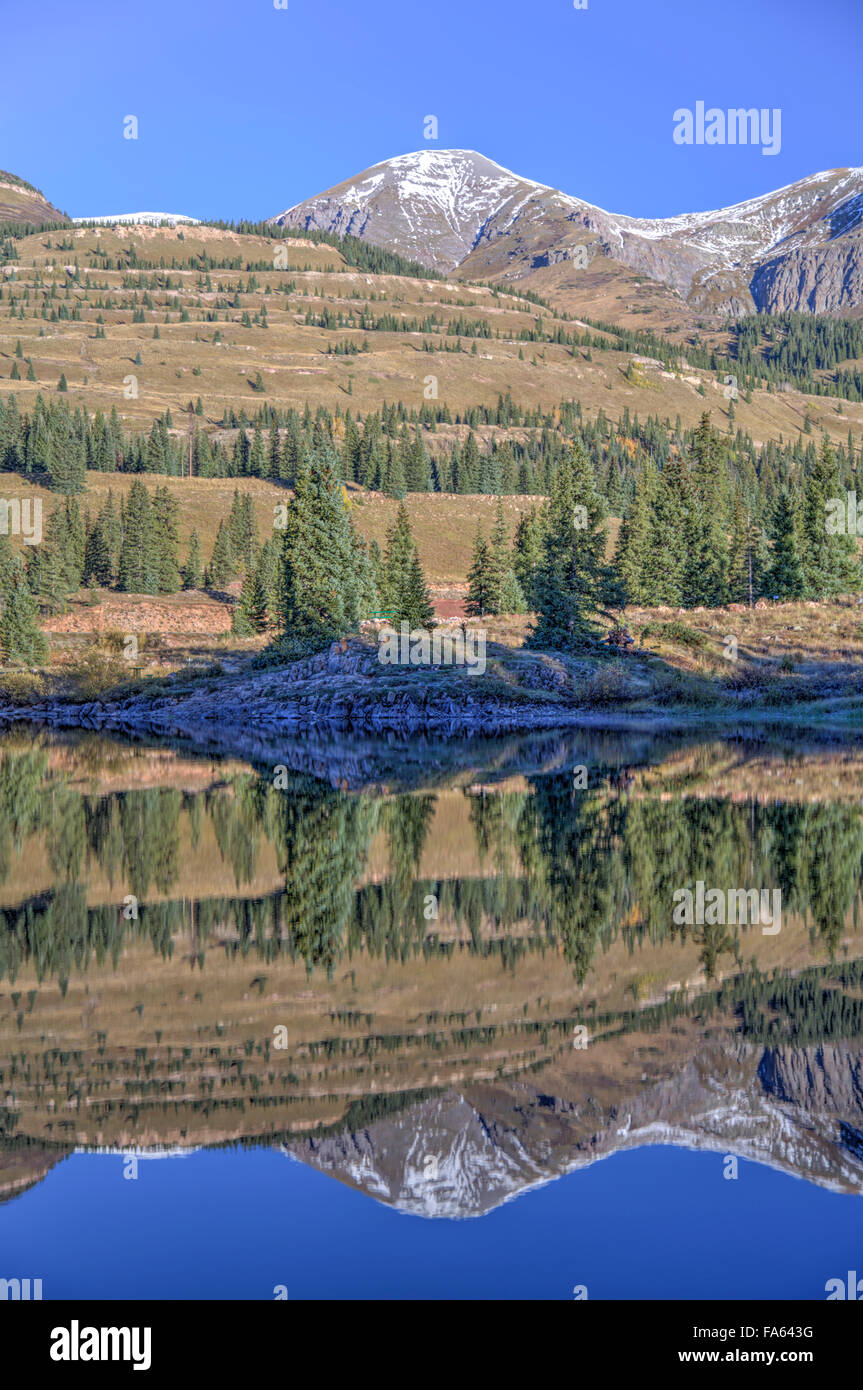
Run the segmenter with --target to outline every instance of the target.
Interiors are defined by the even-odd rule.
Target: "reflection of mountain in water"
[[[863,1038],[863,960],[857,938],[863,858],[863,810],[854,795],[858,768],[825,752],[806,759],[721,743],[663,751],[662,761],[626,761],[626,741],[541,737],[533,750],[523,739],[471,745],[453,786],[439,767],[421,792],[380,795],[338,792],[322,750],[305,750],[321,775],[297,770],[285,790],[262,771],[182,765],[178,784],[164,785],[165,749],[151,770],[157,785],[139,785],[140,751],[128,786],[125,758],[65,740],[0,746],[0,1198],[21,1192],[72,1151],[182,1153],[218,1144],[273,1144],[404,1210],[441,1215],[478,1214],[519,1192],[618,1150],[647,1143],[674,1143],[743,1155],[842,1190],[859,1191],[863,1125],[859,1052]],[[695,882],[782,890],[783,933],[767,938],[756,927],[684,927],[671,921],[673,892]],[[572,1047],[576,1025],[590,1033],[588,1049]],[[573,755],[589,774],[574,779]]]
[[[739,1057],[726,1054],[691,1061],[671,1079],[645,1086],[635,1098],[621,1101],[600,1117],[588,1099],[551,1095],[525,1083],[446,1093],[353,1133],[289,1142],[285,1152],[405,1213],[433,1218],[478,1216],[542,1183],[586,1167],[611,1154],[648,1145],[672,1145],[755,1161],[836,1191],[863,1195],[863,1053],[837,1046],[824,1048],[745,1050]]]

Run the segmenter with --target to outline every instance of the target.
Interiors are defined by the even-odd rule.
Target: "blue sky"
[[[432,145],[477,149],[516,171],[613,210],[651,217],[720,206],[776,188],[819,169],[863,163],[860,97],[862,0],[589,0],[585,11],[566,0],[289,0],[285,11],[269,0],[147,0],[142,6],[105,0],[43,0],[43,4],[5,7],[0,98],[0,165],[32,181],[73,217],[151,209],[208,217],[266,217],[389,156]],[[752,146],[678,146],[672,141],[673,113],[702,99],[708,106],[782,108],[782,149],[773,157]],[[438,117],[440,140],[424,141],[423,118]],[[138,116],[139,140],[123,139],[123,118]]]

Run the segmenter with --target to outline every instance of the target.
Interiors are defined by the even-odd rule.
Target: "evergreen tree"
[[[655,494],[659,484],[655,468],[649,461],[641,470],[636,479],[634,497],[621,526],[615,562],[624,590],[626,603],[642,605],[649,603],[652,525]]]
[[[47,656],[47,642],[38,624],[37,607],[19,557],[14,557],[13,563],[0,566],[8,571],[0,589],[3,607],[0,617],[0,655],[4,661],[32,665],[43,662]],[[2,537],[4,547],[9,545]]]
[[[239,601],[232,615],[232,629],[237,635],[246,636],[265,632],[269,624],[269,616],[266,591],[263,583],[258,564],[248,571],[244,579]]]
[[[281,647],[287,653],[318,648],[353,629],[360,620],[362,552],[355,533],[340,476],[340,462],[329,448],[320,448],[309,457],[308,465],[296,478],[294,495],[289,505],[282,545],[280,600],[280,622],[286,637]]]
[[[269,477],[273,480],[279,480],[282,475],[282,458],[280,432],[277,426],[273,425],[270,430],[268,472]]]
[[[606,535],[602,502],[597,492],[594,474],[582,448],[575,446],[570,457],[560,464],[545,511],[542,557],[536,577],[537,621],[528,643],[538,649],[577,651],[591,642],[599,632],[593,616],[604,600]]]
[[[767,577],[767,591],[773,596],[788,600],[795,600],[802,597],[805,589],[805,577],[800,553],[798,512],[794,497],[789,488],[784,488],[779,494],[774,508],[772,532],[773,546],[771,562]]]
[[[519,582],[512,568],[505,573],[499,592],[499,612],[506,615],[513,614],[522,614],[527,612],[527,604]]]
[[[217,590],[224,590],[227,585],[236,575],[237,567],[231,542],[229,526],[223,520],[219,525],[205,579],[206,587]]]
[[[87,535],[85,550],[83,578],[85,582],[94,582],[101,587],[110,587],[116,581],[122,538],[122,525],[114,503],[113,494],[110,489],[108,496]]]
[[[529,610],[536,608],[536,577],[542,557],[542,522],[536,508],[532,507],[529,511],[521,516],[516,528],[513,564],[514,572],[524,595]]]
[[[488,548],[488,558],[491,571],[491,584],[489,594],[491,606],[486,610],[492,614],[503,612],[501,604],[501,592],[505,576],[511,567],[509,535],[503,509],[502,498],[498,495],[495,519]]]
[[[183,568],[182,585],[183,590],[196,590],[201,588],[202,578],[201,567],[202,565],[200,543],[197,531],[193,530],[190,535],[186,564]]]
[[[686,603],[687,561],[687,538],[691,533],[691,523],[694,512],[689,477],[682,457],[675,452],[665,461],[654,490],[652,500],[649,540],[643,573],[643,602],[653,605],[659,604],[680,605]]]
[[[474,544],[472,564],[468,574],[469,584],[466,611],[469,616],[482,617],[497,609],[492,607],[499,594],[499,585],[496,581],[496,575],[489,548],[478,522]]]
[[[121,591],[139,593],[155,593],[158,589],[158,549],[154,535],[151,500],[148,491],[142,482],[135,480],[131,487],[123,515],[123,532],[118,571],[118,585]]]
[[[252,496],[248,493],[235,490],[228,522],[228,527],[234,563],[247,570],[251,568],[255,562],[258,546],[258,531]]]
[[[178,523],[179,503],[164,485],[156,489],[152,505],[152,517],[158,591],[162,593],[176,593],[181,587],[179,564],[179,534]]]
[[[686,521],[687,558],[683,590],[687,606],[720,606],[727,601],[728,541],[727,490],[721,460],[719,443],[710,424],[710,415],[705,411],[693,441],[692,495]]]
[[[407,621],[413,629],[427,629],[434,619],[434,611],[418,552],[415,547],[409,572],[401,597],[401,611],[396,614],[397,621]]]
[[[856,517],[851,518],[851,526],[837,533],[827,530],[830,499],[844,503],[845,495],[834,450],[826,434],[816,461],[806,481],[802,516],[803,544],[802,555],[807,596],[817,598],[858,590],[860,583],[860,569],[856,540]]]

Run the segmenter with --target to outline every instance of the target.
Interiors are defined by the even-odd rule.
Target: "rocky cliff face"
[[[12,174],[0,170],[0,222],[8,221],[23,223],[64,222],[69,219],[50,204],[41,192],[30,184]]]
[[[567,260],[584,269],[599,255],[669,286],[697,309],[728,314],[781,309],[836,313],[863,305],[863,168],[832,170],[810,176],[787,187],[725,209],[652,220],[609,213],[582,200],[512,173],[474,151],[430,150],[388,160],[273,218],[280,224],[348,233],[403,253],[441,271],[475,279],[518,279],[538,268]]]

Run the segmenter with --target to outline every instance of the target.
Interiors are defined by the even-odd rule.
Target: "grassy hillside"
[[[522,341],[541,317],[543,334],[579,331],[577,326],[507,290],[396,275],[374,275],[351,269],[337,249],[292,237],[281,241],[213,228],[141,227],[72,230],[31,236],[13,244],[18,259],[6,262],[6,289],[0,309],[0,394],[14,390],[26,409],[39,390],[52,393],[65,373],[70,403],[119,412],[124,421],[143,426],[169,409],[176,414],[201,396],[205,422],[216,424],[227,406],[252,412],[265,401],[280,408],[324,405],[363,412],[398,399],[419,410],[433,376],[438,399],[455,412],[476,404],[492,405],[508,390],[519,405],[548,407],[578,397],[588,417],[629,411],[694,425],[706,407],[720,428],[728,409],[721,380],[708,371],[685,367],[669,372],[649,363],[628,372],[632,354],[611,348],[587,353],[560,343]],[[808,413],[837,440],[863,428],[863,404],[843,403],[841,417],[828,397],[812,402],[796,392],[754,392],[751,403],[736,402],[736,426],[760,440],[796,437]],[[561,307],[642,327],[654,325],[654,316],[635,313],[654,304],[656,286],[594,286],[587,299],[572,300],[564,266],[545,271],[536,286]],[[655,327],[674,341],[693,325],[665,295]],[[366,321],[371,327],[337,327],[338,315]],[[21,341],[20,381],[9,380]],[[356,355],[335,355],[336,345],[357,347]],[[400,322],[420,325],[413,331],[391,331]],[[129,375],[136,377],[137,397],[129,397]],[[461,319],[463,336],[447,331]],[[265,393],[252,389],[259,371]],[[424,342],[449,351],[424,352]],[[255,322],[266,307],[267,328]],[[329,326],[305,322],[309,313]],[[277,252],[284,258],[284,268],[274,268]]]

